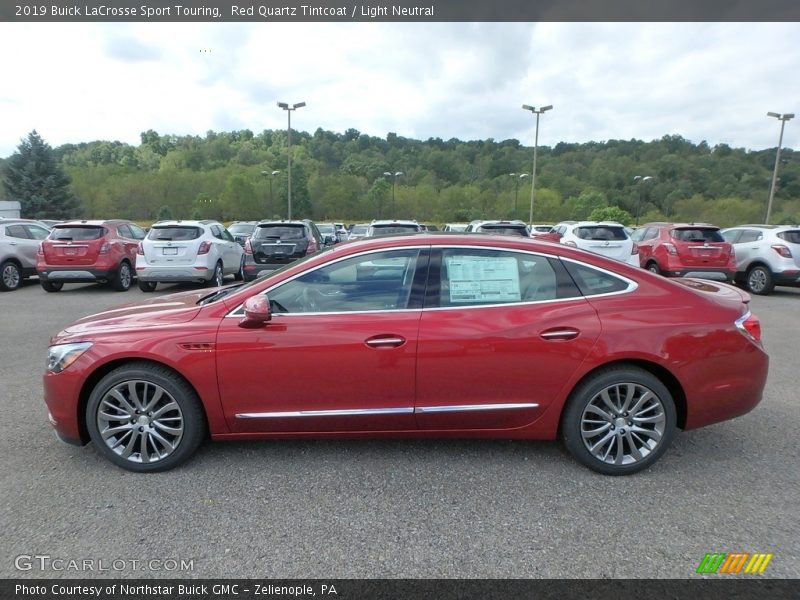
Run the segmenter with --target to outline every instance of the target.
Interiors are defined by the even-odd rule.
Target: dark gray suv
[[[246,240],[244,248],[245,254],[243,273],[245,281],[253,281],[262,271],[271,271],[318,250],[324,246],[323,239],[316,225],[311,220],[266,220],[258,223],[250,238]]]

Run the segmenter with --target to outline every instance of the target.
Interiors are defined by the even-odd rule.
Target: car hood
[[[202,289],[167,295],[154,298],[109,309],[80,319],[67,327],[60,335],[72,335],[93,332],[100,330],[133,329],[155,326],[188,322],[195,318],[202,308],[196,303],[202,298],[213,292],[208,289]]]

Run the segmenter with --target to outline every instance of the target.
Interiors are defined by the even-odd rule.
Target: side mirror
[[[258,328],[267,324],[271,319],[271,315],[270,302],[266,295],[261,294],[248,298],[245,302],[243,306],[245,316],[239,322],[239,326],[245,328]]]

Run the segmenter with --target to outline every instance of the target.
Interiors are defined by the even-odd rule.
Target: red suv
[[[640,265],[652,272],[670,277],[684,277],[689,276],[733,282],[736,272],[736,260],[733,245],[725,241],[718,227],[708,224],[693,224],[650,223],[640,227],[631,234],[631,238],[638,244],[640,261]]]
[[[131,286],[139,241],[145,237],[145,231],[134,223],[123,220],[81,220],[54,225],[49,237],[39,246],[36,269],[43,289],[49,292],[58,292],[65,283],[85,283],[89,282],[108,283],[117,291],[127,291]]]

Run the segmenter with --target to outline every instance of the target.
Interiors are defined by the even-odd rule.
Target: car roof
[[[258,226],[273,225],[289,225],[293,226],[297,225],[302,226],[308,225],[310,222],[306,220],[284,220],[268,219],[266,220],[262,220],[257,223]]]
[[[123,219],[108,219],[102,220],[96,219],[94,220],[71,220],[55,224],[52,228],[64,228],[85,225],[94,226],[117,225],[130,223],[130,221]]]
[[[206,225],[219,224],[219,221],[209,220],[162,220],[164,221],[159,221],[153,224],[153,227],[160,226],[158,227],[179,226],[199,226]]]
[[[376,225],[410,225],[417,226],[419,225],[416,220],[400,219],[385,219],[381,220],[373,220],[369,225],[375,226]]]

